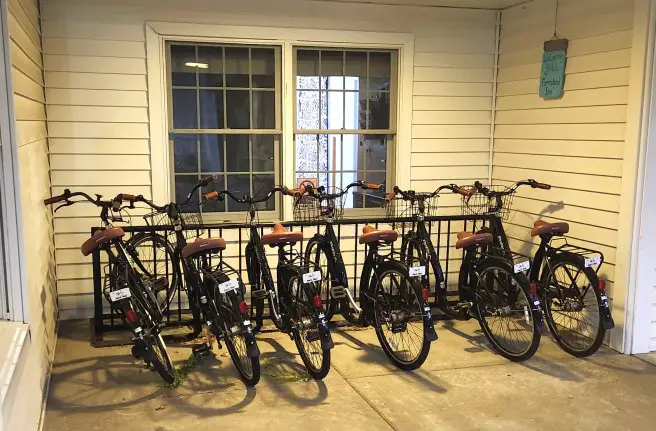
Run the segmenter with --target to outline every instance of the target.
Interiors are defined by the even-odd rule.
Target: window
[[[212,174],[219,175],[214,185],[216,190],[228,189],[238,194],[260,195],[279,183],[278,157],[281,137],[280,47],[247,45],[192,44],[171,42],[168,46],[169,123],[170,133],[173,199],[180,202],[201,177]],[[203,213],[236,212],[248,210],[245,206],[226,198],[224,202],[213,201],[200,207]],[[276,201],[272,199],[261,205],[264,210],[276,211]],[[201,193],[194,197],[197,203]]]
[[[392,176],[390,158],[395,136],[396,115],[395,104],[397,51],[308,48],[295,48],[295,128],[294,133],[297,182],[309,180],[321,185],[342,188],[356,180],[385,184],[391,181]],[[384,196],[384,191],[376,192],[353,190],[344,203],[346,208],[379,208]]]

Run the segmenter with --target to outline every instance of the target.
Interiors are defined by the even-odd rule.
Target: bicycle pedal
[[[201,358],[209,356],[211,351],[211,345],[205,344],[200,344],[202,345],[197,345],[192,347],[192,351],[193,355],[194,355]]]
[[[391,326],[391,332],[394,333],[400,333],[406,331],[407,327],[407,322],[393,322]]]
[[[268,297],[268,294],[266,289],[258,289],[260,290],[255,290],[251,292],[251,298],[253,299],[257,299],[259,300],[264,299]]]
[[[155,292],[159,292],[168,288],[169,283],[167,278],[166,277],[162,277],[157,279],[152,282],[152,290]]]
[[[310,342],[318,341],[320,338],[320,334],[319,330],[315,330],[308,330],[306,333],[306,339]]]
[[[332,287],[331,288],[331,294],[332,298],[339,299],[345,298],[347,296],[345,288],[342,286],[334,286]]]

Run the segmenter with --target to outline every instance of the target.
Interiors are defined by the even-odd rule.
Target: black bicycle
[[[226,195],[235,201],[249,206],[250,230],[250,238],[245,250],[247,270],[251,287],[251,295],[256,311],[254,319],[257,325],[256,330],[262,328],[264,300],[267,300],[271,319],[275,326],[293,339],[310,376],[316,379],[323,379],[330,370],[330,351],[334,346],[320,295],[321,270],[317,267],[312,267],[293,246],[303,240],[303,233],[287,231],[282,225],[276,224],[272,233],[261,235],[256,219],[258,204],[266,201],[278,192],[292,196],[296,196],[303,193],[303,189],[291,190],[285,187],[276,187],[261,198],[256,198],[246,195],[241,198],[226,190],[214,192],[204,195],[205,200],[214,199],[223,199]],[[276,289],[268,262],[265,249],[266,245],[278,248],[277,285]]]
[[[174,382],[174,367],[160,333],[163,316],[152,288],[159,281],[141,275],[149,273],[139,259],[129,253],[122,238],[126,235],[122,228],[113,226],[113,222],[122,221],[120,214],[120,202],[115,199],[111,201],[103,201],[98,194],[95,199],[82,192],[72,192],[66,188],[63,194],[44,200],[45,205],[51,205],[62,202],[55,210],[81,202],[87,201],[101,208],[100,217],[104,226],[82,245],[81,252],[86,256],[98,249],[104,250],[108,255],[110,264],[115,268],[115,275],[111,282],[106,283],[104,292],[113,309],[120,313],[126,326],[133,332],[133,356],[144,360],[148,367],[152,366],[156,370],[163,380],[170,384]],[[85,200],[70,200],[80,196]]]
[[[320,267],[323,275],[321,290],[321,296],[326,309],[326,318],[329,322],[336,312],[342,313],[345,319],[352,323],[358,323],[361,310],[350,291],[348,277],[340,249],[339,239],[333,227],[333,222],[342,218],[343,214],[344,198],[351,188],[358,187],[364,190],[380,190],[380,185],[357,181],[350,184],[342,190],[334,188],[329,192],[322,186],[315,189],[311,184],[304,184],[306,193],[295,198],[293,214],[295,220],[304,221],[326,221],[324,234],[318,233],[310,239],[305,249],[305,259]]]
[[[205,239],[197,238],[189,244],[185,235],[189,231],[195,236],[196,230],[191,222],[201,223],[197,201],[190,205],[199,188],[206,186],[215,179],[212,175],[201,180],[189,193],[185,201],[180,203],[173,202],[163,206],[156,205],[142,196],[120,195],[116,199],[128,201],[132,209],[135,203],[144,203],[156,212],[143,216],[149,225],[167,225],[173,227],[175,239],[175,248],[169,272],[180,272],[180,265],[184,275],[187,294],[191,308],[196,320],[201,314],[209,329],[216,338],[218,347],[222,349],[221,340],[225,342],[232,360],[242,380],[249,386],[255,386],[260,380],[259,349],[257,345],[249,315],[249,306],[244,300],[246,290],[238,272],[222,259],[222,252],[226,247],[226,242],[221,238],[217,237]],[[153,231],[135,235],[128,243],[135,250],[143,249],[145,244],[168,244],[167,238],[159,233]],[[212,255],[219,253],[218,262],[213,262]],[[196,329],[196,335],[200,330]],[[144,248],[149,250],[150,246]]]
[[[543,307],[548,325],[555,339],[562,349],[573,356],[582,357],[589,356],[597,351],[603,342],[606,331],[614,328],[614,322],[611,316],[608,299],[605,289],[605,280],[599,278],[598,273],[605,259],[601,252],[568,243],[564,235],[569,232],[569,225],[563,222],[551,223],[537,219],[531,232],[531,237],[540,237],[540,244],[534,256],[534,260],[529,276],[530,281],[536,285]],[[514,195],[520,186],[549,190],[552,186],[530,179],[508,186],[484,186],[478,182],[473,186],[476,194],[463,199],[463,207],[470,213],[496,214],[487,227],[482,228],[479,232],[490,232],[494,238],[494,245],[504,251],[511,251],[508,238],[504,229],[502,220],[508,217]]]
[[[455,185],[445,185],[430,193],[419,193],[411,190],[403,191],[397,187],[385,198],[389,217],[408,217],[414,220],[414,229],[410,229],[403,237],[401,252],[406,260],[419,262],[422,290],[426,292],[430,291],[429,275],[426,268],[432,268],[438,307],[450,317],[467,320],[475,316],[489,342],[501,355],[513,361],[522,361],[532,357],[539,345],[542,316],[538,301],[524,273],[515,267],[512,260],[488,247],[494,241],[489,233],[474,234],[466,232],[459,232],[456,247],[465,251],[458,278],[458,301],[450,301],[446,282],[437,253],[425,224],[425,218],[437,209],[438,193],[446,189],[468,197],[472,192]]]

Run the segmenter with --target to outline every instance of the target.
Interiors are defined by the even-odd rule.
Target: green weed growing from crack
[[[200,358],[196,355],[192,353],[186,361],[179,367],[175,369],[174,374],[174,382],[168,386],[172,388],[176,388],[180,386],[184,381],[187,375],[192,371],[199,366],[201,362]]]
[[[297,381],[309,381],[309,376],[300,374],[293,371],[281,371],[275,367],[275,364],[281,362],[277,359],[273,358],[260,358],[261,373],[264,375],[286,381],[294,382]]]

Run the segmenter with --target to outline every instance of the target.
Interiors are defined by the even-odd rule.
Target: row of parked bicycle
[[[69,190],[45,201],[46,205],[61,203],[55,210],[87,200],[99,207],[103,227],[80,247],[85,256],[100,248],[108,254],[110,267],[105,294],[133,334],[132,354],[154,368],[166,382],[173,383],[175,370],[161,335],[172,287],[183,280],[191,309],[203,320],[220,345],[223,341],[242,379],[248,385],[256,385],[260,378],[259,351],[255,335],[262,326],[263,308],[268,305],[270,319],[279,330],[291,335],[310,376],[319,380],[328,374],[333,343],[329,323],[337,312],[354,325],[372,325],[385,354],[399,369],[412,370],[422,366],[436,337],[432,305],[451,318],[466,320],[475,318],[495,351],[513,361],[524,361],[536,353],[546,323],[561,349],[575,356],[587,356],[598,350],[607,331],[613,327],[604,280],[597,275],[604,256],[598,252],[569,244],[563,235],[569,232],[568,224],[536,221],[530,235],[540,238],[540,245],[531,259],[512,252],[502,221],[508,215],[514,194],[521,185],[550,190],[550,186],[533,180],[521,181],[509,187],[445,185],[428,194],[394,187],[384,200],[389,222],[403,222],[407,228],[401,234],[395,229],[380,230],[366,224],[358,241],[365,246],[366,256],[360,276],[358,301],[351,293],[347,272],[333,223],[343,216],[344,198],[350,189],[379,190],[382,186],[357,180],[343,189],[318,187],[306,182],[297,189],[277,187],[260,197],[238,196],[229,190],[211,191],[202,196],[204,202],[229,198],[248,206],[250,238],[244,250],[252,307],[246,302],[247,290],[240,273],[220,258],[227,242],[221,238],[198,238],[189,243],[185,234],[189,225],[189,205],[200,188],[210,187],[215,177],[205,177],[190,191],[185,201],[159,206],[140,195],[120,194],[110,201]],[[470,232],[458,232],[456,248],[464,250],[455,301],[449,291],[439,257],[427,226],[435,212],[440,191],[461,194],[463,214],[480,216],[481,225]],[[258,206],[278,193],[293,197],[295,219],[323,221],[324,229],[312,237],[301,251],[287,245],[301,243],[304,234],[276,225],[271,233],[263,234],[257,220]],[[146,222],[170,226],[176,238],[171,246],[165,233],[154,230],[137,234],[126,240],[123,228],[113,225],[124,211],[136,208],[139,203],[152,209]],[[165,275],[153,269],[150,261],[139,256],[144,244],[161,249],[173,269]],[[265,250],[265,246],[278,247],[277,281],[273,278]]]

